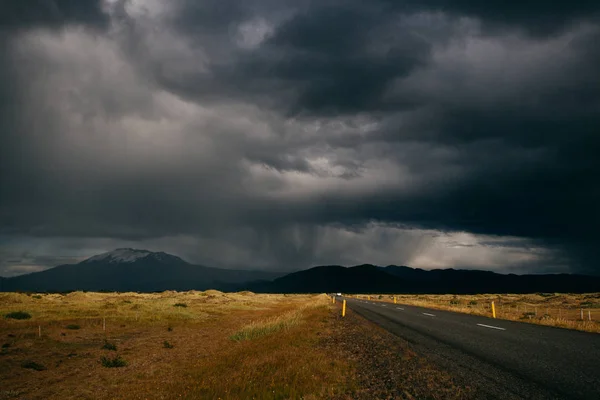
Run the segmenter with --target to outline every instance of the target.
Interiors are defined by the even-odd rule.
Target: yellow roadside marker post
[[[397,299],[395,295],[394,298],[394,304],[397,304]]]
[[[343,300],[342,315],[342,317],[345,317],[346,311],[346,300]]]
[[[335,296],[332,296],[332,304],[335,304]]]
[[[493,317],[494,318],[496,318],[496,314],[494,301],[492,301],[491,304],[492,311]]]

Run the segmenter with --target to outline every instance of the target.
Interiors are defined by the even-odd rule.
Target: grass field
[[[492,316],[491,302],[494,301],[497,318],[521,321],[584,331],[600,333],[600,293],[574,294],[552,293],[538,293],[536,294],[493,294],[471,295],[401,295],[385,294],[370,295],[371,300],[393,302],[394,295],[399,303],[419,306],[487,316]],[[366,294],[357,296],[364,299],[369,298]]]
[[[345,362],[315,346],[316,340],[328,329],[326,321],[333,307],[325,295],[310,296],[258,295],[248,292],[226,294],[211,290],[204,292],[167,292],[156,294],[119,293],[113,294],[74,292],[66,295],[56,294],[29,295],[10,293],[0,294],[0,311],[3,316],[21,312],[31,314],[29,319],[1,318],[0,323],[1,352],[0,359],[0,399],[26,399],[73,398],[83,399],[212,398],[232,399],[243,398],[319,398],[347,392],[349,367]]]
[[[361,399],[370,399],[374,389],[392,392],[399,389],[379,382],[380,371],[370,369],[357,359],[373,359],[374,338],[369,336],[373,329],[364,327],[368,322],[358,317],[340,319],[339,304],[331,304],[331,299],[325,295],[272,295],[247,292],[226,293],[211,290],[203,292],[166,292],[154,294],[120,293],[21,294],[0,292],[0,399]],[[466,398],[464,390],[450,386],[450,391],[461,395],[449,397],[439,393],[449,393],[448,383],[442,388],[438,382],[450,382],[451,378],[411,353],[406,343],[394,355],[396,361],[388,361],[402,386],[401,398]],[[391,337],[383,348],[388,349],[402,342]],[[421,386],[415,384],[426,370],[428,378]],[[365,376],[370,376],[367,388],[361,386]],[[377,359],[383,363],[390,354],[381,354]],[[350,343],[346,334],[354,332]]]

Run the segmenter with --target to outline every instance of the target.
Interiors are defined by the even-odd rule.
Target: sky
[[[165,251],[195,263],[217,267],[291,271],[324,264],[393,264],[424,268],[475,268],[507,273],[569,272],[599,275],[600,170],[600,2],[420,0],[292,0],[29,0],[1,2],[0,9],[0,276],[13,276],[76,261],[120,247]]]

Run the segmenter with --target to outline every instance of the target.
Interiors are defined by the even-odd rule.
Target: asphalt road
[[[600,399],[600,334],[582,332],[504,320],[398,304],[373,302],[347,298],[347,307],[400,337],[409,341],[416,352],[425,356],[463,382],[475,388],[481,399]]]

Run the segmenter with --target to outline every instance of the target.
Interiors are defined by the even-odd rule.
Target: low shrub
[[[113,358],[105,357],[103,356],[101,359],[101,363],[103,367],[110,368],[114,368],[125,367],[127,364],[127,362],[119,356],[117,356]]]
[[[5,318],[21,320],[28,319],[32,318],[31,317],[31,315],[29,313],[22,311],[18,311],[14,312],[11,312],[7,314],[5,314]]]
[[[163,343],[163,347],[169,349],[173,348],[174,346],[167,341],[165,340]]]
[[[187,307],[187,304],[185,303],[176,303],[175,302],[174,307]]]
[[[46,367],[43,365],[29,360],[24,362],[21,365],[21,367],[28,369],[32,369],[37,371],[41,371],[46,370]]]
[[[79,330],[81,328],[80,325],[74,324],[70,324],[66,326],[66,329],[75,330]]]
[[[108,350],[115,351],[117,350],[117,346],[115,344],[105,340],[104,344],[102,347],[102,349]]]

